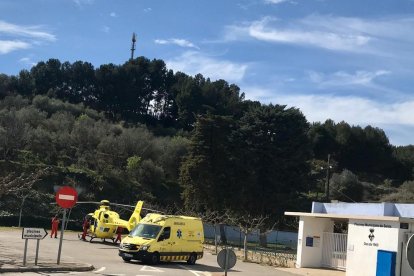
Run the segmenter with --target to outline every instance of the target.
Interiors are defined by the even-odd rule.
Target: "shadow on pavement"
[[[162,268],[175,269],[182,270],[183,266],[187,268],[189,270],[197,271],[218,272],[224,272],[224,270],[219,267],[202,264],[189,265],[185,262],[160,262],[159,264],[154,266],[150,265],[148,265],[157,268]],[[143,265],[147,265],[146,263],[134,260],[129,263],[132,264]],[[232,270],[228,270],[228,272],[239,272],[241,271],[230,269]]]

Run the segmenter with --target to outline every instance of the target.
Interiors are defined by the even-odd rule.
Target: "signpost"
[[[63,220],[61,226],[61,232],[59,246],[58,253],[57,264],[60,264],[60,260],[62,244],[66,221],[66,210],[67,208],[71,208],[76,204],[77,200],[78,197],[77,192],[74,188],[68,186],[64,186],[57,191],[55,198],[58,205],[63,208]]]
[[[237,258],[233,250],[226,248],[222,250],[221,250],[217,256],[217,261],[220,267],[223,268],[225,272],[225,276],[227,276],[227,270],[233,268],[236,263]]]
[[[40,240],[45,238],[48,234],[46,230],[42,228],[23,228],[22,231],[22,239],[25,239],[25,245],[23,262],[23,266],[27,265],[26,264],[27,250],[28,239],[36,239],[37,241],[36,250],[35,265],[37,265],[38,257],[39,246],[39,242]]]

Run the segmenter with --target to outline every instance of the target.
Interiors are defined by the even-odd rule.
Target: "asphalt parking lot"
[[[167,275],[178,276],[190,276],[194,275],[203,276],[209,276],[224,275],[223,270],[217,265],[216,256],[206,250],[203,258],[197,261],[196,265],[189,265],[185,262],[165,262],[155,266],[151,266],[138,262],[125,263],[118,255],[118,248],[114,245],[97,241],[93,243],[85,242],[78,240],[77,233],[71,232],[65,232],[64,236],[61,259],[61,264],[92,264],[95,268],[90,271],[70,271],[57,273],[55,272],[27,272],[21,273],[17,270],[14,272],[5,273],[2,275],[62,275],[62,273],[73,275],[101,275],[126,276],[130,275],[139,276]],[[0,264],[9,263],[9,266],[22,266],[24,246],[24,241],[21,237],[21,229],[0,229],[0,230]],[[228,272],[228,275],[247,276],[271,275],[280,276],[293,276],[293,274],[275,269],[277,268],[251,263],[245,263],[239,260],[234,268]],[[59,239],[53,239],[47,237],[40,242],[38,265],[50,263],[51,264],[56,263],[59,243]],[[28,248],[27,265],[33,265],[34,261],[36,246],[36,240],[29,240]]]

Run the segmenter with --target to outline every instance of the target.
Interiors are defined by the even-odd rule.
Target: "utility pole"
[[[134,58],[135,45],[136,41],[136,36],[135,31],[132,36],[132,41],[131,52],[131,56],[130,60],[133,60]]]
[[[329,190],[329,186],[330,170],[330,154],[328,154],[327,165],[326,183],[325,186],[325,201],[328,203],[330,201]]]

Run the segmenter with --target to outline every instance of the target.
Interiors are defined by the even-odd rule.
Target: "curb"
[[[36,266],[20,267],[16,266],[12,267],[1,267],[0,270],[0,274],[2,273],[19,272],[67,272],[72,271],[83,272],[90,271],[94,269],[94,266],[90,264],[63,264],[66,265],[73,265],[71,266],[60,266],[56,265],[52,266]]]

